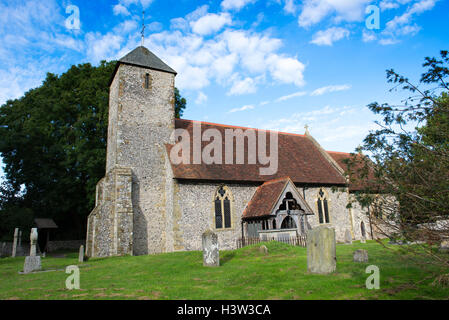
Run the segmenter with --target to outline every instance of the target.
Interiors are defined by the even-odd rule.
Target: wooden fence
[[[262,242],[271,241],[276,241],[288,244],[295,246],[299,246],[306,247],[306,236],[298,236],[296,237],[282,237],[277,239],[275,238],[268,238],[264,239],[256,238],[241,238],[237,239],[237,248],[241,248],[250,245],[258,244]]]

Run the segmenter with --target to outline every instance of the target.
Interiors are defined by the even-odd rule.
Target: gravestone
[[[307,259],[308,271],[312,273],[324,274],[328,274],[336,271],[336,250],[335,229],[325,226],[319,226],[307,231]]]
[[[359,249],[355,251],[353,255],[353,261],[356,262],[368,262],[368,255],[367,251],[362,249]]]
[[[33,228],[31,229],[30,238],[30,256],[36,256],[36,254],[37,248],[36,250],[37,245],[38,235],[37,228]]]
[[[29,273],[35,271],[41,270],[41,258],[40,256],[36,256],[36,248],[37,244],[38,236],[37,228],[32,228],[30,236],[30,255],[25,258],[24,271],[24,273]]]
[[[24,254],[24,251],[22,245],[22,232],[20,229],[19,232],[18,243],[17,248],[16,255],[21,256],[25,255]]]
[[[363,234],[361,241],[361,243],[366,243],[366,238]]]
[[[346,228],[345,235],[345,244],[352,244],[352,237],[351,232],[347,229]]]
[[[85,246],[81,245],[79,251],[79,262],[84,262],[84,247]]]
[[[263,245],[259,248],[259,252],[260,252],[264,254],[268,254],[268,248],[264,245]]]
[[[444,240],[440,243],[440,247],[439,251],[444,253],[449,252],[449,240]]]
[[[3,241],[1,250],[0,255],[0,257],[8,255],[7,254],[6,247],[6,243],[4,242]]]
[[[17,245],[19,233],[19,228],[15,228],[14,235],[12,251],[12,257],[16,257],[17,249]]]
[[[219,253],[218,240],[218,236],[210,230],[208,230],[202,234],[203,259],[203,266],[219,266]]]

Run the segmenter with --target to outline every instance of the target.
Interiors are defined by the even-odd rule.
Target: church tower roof
[[[159,58],[153,53],[144,46],[139,46],[117,61],[114,71],[109,82],[110,86],[120,65],[124,64],[142,67],[164,72],[171,73],[175,75],[178,73],[170,67]]]
[[[174,70],[166,64],[159,58],[153,53],[144,46],[139,46],[120,59],[119,58],[119,63],[129,64],[157,70],[175,74],[177,74],[175,70]]]

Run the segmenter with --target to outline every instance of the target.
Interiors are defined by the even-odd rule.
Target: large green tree
[[[357,201],[363,206],[368,207],[375,216],[373,221],[378,231],[390,238],[399,238],[410,242],[423,241],[427,244],[417,251],[415,246],[408,247],[421,254],[427,254],[430,262],[435,262],[449,269],[449,261],[447,257],[436,254],[432,245],[449,239],[449,73],[449,55],[447,51],[441,51],[441,59],[425,57],[425,71],[422,75],[419,84],[413,84],[410,80],[391,69],[387,71],[387,80],[394,85],[393,90],[399,88],[409,92],[410,96],[399,105],[373,103],[368,106],[374,113],[383,117],[378,123],[380,129],[370,132],[359,149],[371,157],[353,157],[348,163],[348,173],[353,182],[362,180],[365,190],[356,195]]]
[[[96,183],[104,176],[106,151],[108,115],[108,83],[114,70],[115,61],[107,62],[103,61],[96,67],[88,63],[73,66],[60,76],[49,73],[41,86],[29,91],[20,99],[10,100],[0,107],[0,151],[5,167],[6,182],[0,188],[1,193],[0,202],[0,238],[17,226],[29,228],[33,217],[46,217],[53,218],[59,226],[57,236],[67,238],[84,238],[86,218],[93,207]],[[186,101],[175,88],[175,112],[177,117],[181,117],[186,105]]]

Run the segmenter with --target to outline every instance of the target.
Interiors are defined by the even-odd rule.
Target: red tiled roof
[[[349,169],[346,160],[353,159],[354,156],[357,161],[353,169],[352,170],[355,174],[358,170],[363,168],[363,164],[358,160],[362,160],[361,155],[341,152],[331,151],[327,151],[328,153],[338,164],[346,173]],[[366,189],[367,183],[366,178],[363,182],[361,177],[360,180],[353,177],[353,181],[349,182],[349,191],[361,191]],[[369,173],[368,172],[369,181],[374,181],[373,171],[371,169]]]
[[[247,164],[247,159],[248,146],[245,142],[245,164],[192,164],[193,155],[193,148],[191,148],[190,164],[171,164],[175,178],[180,179],[207,180],[235,181],[258,182],[263,182],[283,177],[289,176],[294,183],[305,183],[343,185],[346,182],[344,177],[335,169],[313,143],[310,139],[303,135],[279,132],[278,139],[278,148],[279,152],[278,165],[278,169],[276,173],[272,175],[260,175],[259,168],[268,166],[259,164]],[[225,129],[234,129],[238,128],[245,129],[249,128],[218,124],[201,122],[201,128],[202,132],[207,129],[217,129],[221,134],[224,140],[225,134]],[[186,129],[189,133],[191,141],[193,140],[193,125],[194,121],[181,119],[175,119],[175,128],[179,128]],[[225,141],[222,144],[223,156],[222,158],[224,163]],[[165,145],[169,154],[173,145]],[[267,134],[267,150],[269,150],[269,134]],[[202,142],[202,149],[211,142]],[[267,130],[255,129],[258,132]],[[234,156],[236,151],[234,146]]]
[[[285,187],[288,182],[288,177],[286,177],[265,182],[265,183],[258,187],[252,198],[246,207],[243,213],[242,218],[250,218],[270,215],[281,194]]]

